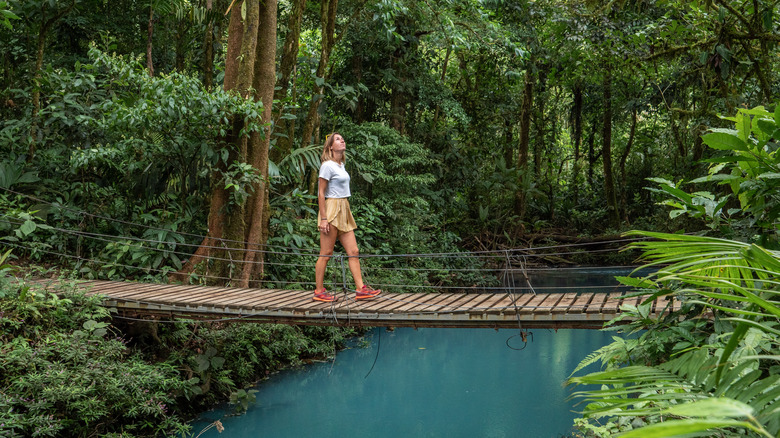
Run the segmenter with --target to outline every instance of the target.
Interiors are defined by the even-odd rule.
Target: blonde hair
[[[343,137],[339,132],[334,132],[327,135],[323,148],[323,151],[321,157],[321,163],[329,160],[336,161],[333,154],[332,150],[332,146],[334,142],[335,134]],[[346,160],[346,154],[344,154],[341,159],[340,164],[344,164]]]

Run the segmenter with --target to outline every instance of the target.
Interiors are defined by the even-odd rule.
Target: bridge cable
[[[381,334],[382,330],[381,328],[377,328],[376,330],[378,334],[377,347],[377,349],[375,357],[371,367],[368,372],[364,377],[365,380],[371,373],[375,366],[377,362],[381,346]]]
[[[169,246],[169,245],[195,247],[199,245],[180,242],[173,242],[139,238],[131,236],[116,236],[72,230],[50,226],[46,228],[63,233],[88,238],[93,240],[117,244],[157,252],[161,252],[178,255],[183,258],[190,257],[192,253],[179,251],[118,241],[113,239],[123,239]],[[445,271],[450,272],[494,272],[496,268],[413,268],[372,266],[371,270],[384,271],[400,271],[433,272]],[[284,263],[265,260],[261,261],[236,261],[226,258],[209,255],[205,259],[215,261],[230,261],[236,263],[261,264],[275,266],[307,267],[311,264],[291,263]],[[524,271],[551,271],[593,269],[592,267],[567,267],[563,268],[525,268]],[[0,219],[0,223],[12,225],[23,225],[21,221]],[[330,257],[334,256],[322,256],[312,253],[302,253],[298,252],[297,256]],[[223,246],[204,246],[208,248],[222,250],[226,249],[223,242]],[[612,266],[609,268],[637,268],[640,266]],[[262,252],[269,254],[275,254],[292,255],[289,253],[283,253],[267,251]],[[367,257],[361,254],[360,258]]]
[[[519,351],[524,350],[527,346],[527,337],[530,332],[523,329],[520,313],[517,304],[517,299],[514,292],[515,286],[515,279],[511,272],[511,260],[509,255],[509,251],[505,252],[506,260],[505,275],[509,277],[511,286],[510,291],[510,295],[518,324],[519,329],[519,333],[506,339],[505,343],[508,348]],[[511,339],[516,337],[519,336],[523,342],[523,347],[519,348],[512,347],[510,344]],[[524,272],[525,278],[529,285],[531,284]],[[523,265],[521,260],[521,269]]]
[[[602,245],[617,243],[640,241],[653,239],[645,237],[639,238],[627,238],[608,240],[597,242],[590,242],[576,243],[529,248],[517,248],[505,250],[497,250],[471,251],[466,253],[458,252],[407,254],[365,255],[363,257],[393,257],[426,256],[455,256],[483,254],[500,254],[505,251],[517,251],[526,252],[530,250],[561,248],[579,246]],[[159,231],[172,232],[171,229],[156,227],[104,216],[46,201],[42,199],[6,188],[0,187],[2,190],[63,210],[74,212],[79,214],[133,226]],[[266,244],[261,244],[243,241],[220,238],[204,235],[175,231],[176,234],[204,239],[209,238],[217,241],[235,243],[239,243],[245,246],[249,246],[272,247],[290,250],[297,250],[297,248]],[[245,251],[251,251],[264,252],[263,250],[239,249]],[[557,254],[545,254],[548,255],[559,255]]]

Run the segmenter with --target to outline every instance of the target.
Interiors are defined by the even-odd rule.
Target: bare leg
[[[328,262],[333,252],[336,240],[338,235],[338,231],[335,227],[331,225],[327,233],[320,231],[320,256],[317,261],[315,267],[315,273],[316,291],[321,291],[324,286],[324,279]]]
[[[363,282],[360,264],[360,259],[358,258],[359,252],[354,233],[353,231],[342,234],[338,237],[348,256],[348,264],[355,283],[356,289],[362,289],[364,284]]]

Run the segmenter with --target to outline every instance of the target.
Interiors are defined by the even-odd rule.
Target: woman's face
[[[332,142],[331,150],[335,152],[341,152],[345,151],[346,147],[346,145],[345,141],[341,135],[335,133],[334,137],[333,144]]]

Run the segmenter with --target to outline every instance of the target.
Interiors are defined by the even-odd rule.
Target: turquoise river
[[[206,431],[201,437],[470,437],[553,437],[570,436],[576,401],[567,400],[571,390],[562,384],[583,357],[607,343],[614,334],[592,330],[557,330],[535,329],[525,349],[515,350],[523,345],[517,330],[465,329],[397,329],[391,332],[377,327],[360,340],[355,340],[349,349],[339,352],[334,361],[319,363],[277,374],[257,386],[257,402],[242,416],[227,416],[231,407],[225,406],[206,413],[194,425],[195,436],[212,421],[220,419],[226,430],[220,435],[214,428]]]

